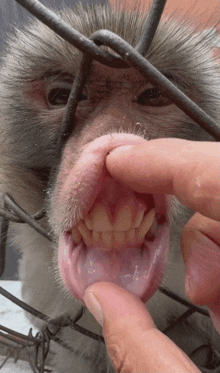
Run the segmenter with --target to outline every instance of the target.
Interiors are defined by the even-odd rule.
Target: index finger
[[[173,138],[167,139],[164,138],[147,141],[143,143],[132,146],[122,146],[115,149],[109,153],[106,158],[106,165],[107,169],[114,178],[126,184],[136,191],[143,193],[171,194],[176,196],[180,202],[206,216],[216,220],[220,220],[220,144],[216,142],[198,142]]]

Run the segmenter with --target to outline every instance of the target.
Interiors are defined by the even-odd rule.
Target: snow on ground
[[[23,311],[16,305],[12,302],[8,300],[0,294],[0,324],[4,326],[26,335],[28,334],[31,325],[25,317]],[[8,360],[6,364],[1,368],[1,364],[6,357],[0,355],[0,369],[1,373],[31,373],[32,371],[28,363],[20,360],[15,364],[13,359]],[[17,297],[21,299],[20,294],[20,290],[21,286],[19,281],[0,281],[0,286],[6,290],[10,292]],[[33,334],[35,335],[36,330],[33,329]],[[0,353],[1,351],[1,343],[0,345]]]
[[[31,326],[31,325],[28,321],[24,315],[23,310],[12,302],[0,294],[0,324],[21,333],[26,334],[28,333]],[[20,286],[20,281],[0,281],[0,286],[11,293],[18,298],[21,299],[20,292],[21,284]]]

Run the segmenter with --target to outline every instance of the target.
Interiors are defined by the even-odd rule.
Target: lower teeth
[[[144,217],[140,226],[136,229],[131,227],[128,231],[110,231],[98,232],[94,230],[89,230],[84,221],[82,219],[77,226],[72,229],[72,234],[74,243],[77,244],[82,240],[83,240],[86,246],[93,246],[95,245],[107,250],[110,250],[114,248],[129,247],[135,245],[135,244],[139,246],[145,240],[150,241],[154,240],[157,229],[157,221],[155,217],[155,210],[153,209]],[[148,229],[148,233],[145,233],[147,230]]]

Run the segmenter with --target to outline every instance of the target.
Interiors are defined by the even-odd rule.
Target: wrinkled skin
[[[10,38],[7,52],[2,60],[0,76],[1,128],[1,161],[1,191],[10,193],[22,207],[32,214],[41,208],[46,198],[47,216],[42,223],[52,234],[54,240],[52,244],[28,227],[14,227],[14,241],[21,251],[20,276],[22,283],[22,295],[24,300],[51,318],[67,315],[74,319],[82,307],[81,303],[85,288],[95,281],[113,281],[134,291],[144,300],[148,300],[148,307],[158,327],[163,330],[176,318],[185,312],[185,307],[157,292],[153,294],[161,282],[170,289],[184,296],[184,268],[182,261],[180,242],[181,229],[192,214],[176,200],[167,196],[148,195],[138,194],[113,179],[106,168],[105,159],[108,152],[116,147],[161,137],[177,137],[195,140],[213,140],[203,130],[132,68],[126,69],[109,68],[94,61],[77,110],[73,129],[64,146],[61,159],[56,156],[56,138],[65,110],[66,101],[80,62],[79,52],[40,23],[36,22],[23,31]],[[216,40],[208,34],[203,36],[175,19],[168,19],[161,23],[146,58],[218,122],[220,118],[219,103],[220,98],[219,77],[219,68],[212,55]],[[117,33],[132,45],[136,44],[144,26],[145,16],[132,13],[113,12],[101,7],[84,10],[80,5],[74,12],[70,9],[61,11],[60,16],[68,23],[87,36],[99,29],[105,28]],[[113,371],[104,352],[103,345],[65,327],[58,335],[71,347],[71,352],[55,344],[51,348],[56,354],[51,363],[60,372],[108,372]],[[209,319],[195,313],[189,320],[189,326],[183,322],[167,333],[188,354],[205,343],[213,349],[220,345]],[[81,237],[78,230],[72,235],[72,230],[92,218],[106,233],[114,226],[119,232],[129,231],[139,212],[149,213],[153,208],[156,213],[157,228],[155,234],[142,237],[127,238],[121,233],[102,241],[91,232]],[[208,346],[193,357],[196,364],[212,369]],[[79,323],[93,331],[102,332],[87,310]],[[43,328],[43,322],[31,317],[33,324],[39,328]],[[52,167],[55,171],[48,189],[49,174]],[[120,224],[119,217],[123,209],[127,210]],[[168,266],[165,274],[165,265],[168,261]],[[87,11],[87,17],[82,14]]]

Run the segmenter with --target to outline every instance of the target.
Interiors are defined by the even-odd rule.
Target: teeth
[[[151,227],[150,232],[153,234],[155,234],[158,226],[156,219],[155,218]]]
[[[126,231],[128,240],[131,244],[135,244],[137,240],[136,237],[136,232],[135,234],[136,230],[133,228],[130,228],[127,232]]]
[[[100,232],[105,232],[113,230],[112,227],[112,225],[109,220],[105,207],[100,203],[96,203],[92,210],[91,210],[90,214],[92,225],[94,230]]]
[[[131,226],[132,218],[131,208],[127,205],[123,206],[118,212],[114,225],[111,225],[104,206],[100,203],[97,203],[90,213],[90,217],[88,216],[77,224],[77,226],[72,229],[73,240],[75,244],[79,244],[82,239],[86,245],[93,245],[94,242],[104,249],[108,250],[112,248],[119,248],[126,245],[127,242],[130,245],[140,244],[146,235],[151,235],[153,238],[157,228],[157,223],[155,217],[155,209],[150,210],[144,217],[144,211],[139,211],[136,216],[135,221],[133,225],[138,226],[135,228]]]
[[[72,230],[72,234],[74,243],[77,244],[81,241],[82,237],[81,234],[80,234],[78,229],[74,227]]]
[[[87,227],[83,221],[82,220],[78,223],[77,227],[83,238],[84,241],[88,246],[91,242],[92,236],[91,232]]]
[[[135,218],[135,220],[133,226],[134,228],[138,228],[140,225],[143,219],[144,214],[144,210],[139,211],[141,210],[139,210]]]
[[[152,209],[143,219],[143,220],[140,226],[137,230],[137,236],[140,240],[144,238],[151,226],[154,220],[155,216],[155,209]]]
[[[93,238],[95,242],[100,243],[101,239],[100,233],[96,232],[98,231],[93,230],[92,233]]]
[[[107,248],[111,248],[112,247],[113,235],[111,231],[109,232],[103,232],[101,236],[102,236],[102,240],[104,244]]]
[[[88,216],[84,218],[85,223],[88,229],[91,230],[93,229],[92,222],[91,220]]]
[[[116,232],[115,230],[114,234],[115,242],[115,246],[116,248],[126,244],[126,237],[125,232]]]
[[[132,218],[131,208],[129,205],[125,205],[121,207],[118,212],[117,215],[115,222],[113,226],[113,230],[119,232],[123,232],[128,230],[131,226]]]

